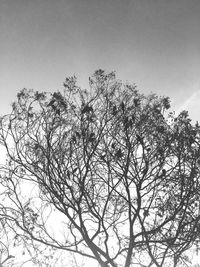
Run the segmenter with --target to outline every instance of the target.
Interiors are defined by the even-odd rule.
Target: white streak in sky
[[[189,112],[189,115],[193,122],[199,121],[200,123],[200,90],[197,90],[179,107],[176,113],[179,114],[181,111],[186,110]]]

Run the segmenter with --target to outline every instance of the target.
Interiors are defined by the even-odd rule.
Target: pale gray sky
[[[88,78],[96,69],[101,68],[111,71],[116,70],[117,76],[122,80],[136,83],[142,91],[148,93],[152,91],[162,95],[167,95],[172,98],[174,110],[183,106],[189,109],[195,121],[200,115],[200,108],[197,103],[200,96],[200,49],[200,0],[194,0],[0,0],[0,114],[8,112],[9,105],[14,99],[17,92],[24,87],[29,88],[52,91],[61,88],[65,77],[74,74],[78,76],[80,82],[83,86],[87,85]]]

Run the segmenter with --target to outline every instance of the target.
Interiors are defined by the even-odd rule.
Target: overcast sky
[[[80,85],[87,86],[88,77],[97,69],[102,68],[110,71],[115,70],[119,79],[136,83],[141,91],[146,93],[155,92],[161,95],[166,95],[171,97],[174,109],[184,108],[189,109],[190,113],[194,120],[200,119],[200,108],[198,104],[200,97],[200,0],[195,0],[0,0],[0,114],[8,112],[10,103],[14,100],[17,92],[24,87],[39,90],[53,91],[61,88],[66,76],[76,74],[79,79]]]

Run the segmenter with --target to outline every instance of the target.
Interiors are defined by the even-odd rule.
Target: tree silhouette
[[[154,94],[146,96],[138,92],[135,85],[125,84],[117,80],[114,73],[106,73],[102,70],[97,70],[89,80],[89,91],[83,90],[77,85],[75,77],[67,78],[64,84],[64,90],[53,94],[41,93],[24,89],[17,95],[17,100],[12,106],[12,113],[1,118],[1,142],[7,150],[8,161],[2,170],[2,175],[10,203],[5,209],[5,216],[14,223],[19,230],[18,235],[23,236],[23,242],[50,247],[54,251],[61,250],[95,260],[103,267],[130,266],[187,266],[188,257],[185,253],[194,245],[198,245],[200,233],[200,208],[199,204],[200,190],[200,128],[198,124],[192,125],[186,111],[181,112],[177,117],[173,112],[169,112],[170,102],[167,97],[159,97]],[[62,235],[56,234],[58,229],[63,231]],[[51,219],[55,212],[56,222]],[[26,190],[21,189],[27,184]]]

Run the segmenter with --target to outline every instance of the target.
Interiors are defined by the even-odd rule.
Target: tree
[[[11,242],[8,233],[10,231],[6,231],[5,226],[4,218],[1,218],[0,221],[0,267],[8,266],[6,265],[12,258],[13,260],[14,256],[10,254],[10,246]]]
[[[154,94],[146,96],[138,92],[135,85],[125,84],[117,80],[114,73],[108,73],[99,69],[89,80],[89,91],[83,90],[77,85],[75,77],[66,78],[63,92],[44,93],[23,89],[17,96],[17,101],[12,104],[12,113],[1,118],[1,142],[7,151],[8,160],[2,171],[2,178],[8,193],[9,203],[5,208],[5,216],[11,221],[15,223],[18,230],[17,235],[31,246],[39,247],[39,245],[50,248],[54,251],[65,251],[95,260],[103,267],[130,266],[187,266],[189,259],[186,253],[192,246],[199,243],[200,219],[199,199],[200,195],[200,126],[192,124],[187,112],[183,111],[177,117],[173,112],[169,112],[170,102],[168,97],[160,97]]]

